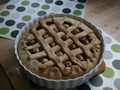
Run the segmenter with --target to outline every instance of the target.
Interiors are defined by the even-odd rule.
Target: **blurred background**
[[[120,0],[87,0],[86,8],[85,17],[86,19],[97,24],[98,26],[102,27],[104,31],[108,33],[112,36],[119,41],[120,41]]]

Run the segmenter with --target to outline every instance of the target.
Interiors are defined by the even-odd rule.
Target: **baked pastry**
[[[20,40],[19,45],[19,55],[21,59],[23,64],[30,70],[37,75],[52,79],[58,80],[63,79],[69,79],[78,77],[83,75],[93,69],[99,61],[99,59],[101,52],[101,42],[99,38],[97,36],[94,30],[93,30],[86,24],[74,18],[66,16],[62,16],[58,15],[59,16],[50,15],[52,16],[45,17],[39,20],[30,26],[23,34]]]

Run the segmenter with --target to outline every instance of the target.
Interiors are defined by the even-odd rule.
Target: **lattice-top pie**
[[[96,65],[99,61],[100,54],[101,50],[101,43],[100,39],[96,36],[95,30],[93,30],[84,23],[81,21],[71,17],[65,16],[56,16],[52,15],[47,17],[46,17],[38,21],[33,23],[24,33],[21,38],[19,45],[19,55],[21,59],[23,64],[30,70],[37,75],[52,79],[58,80],[61,79],[69,79],[81,76],[89,71],[96,66]]]

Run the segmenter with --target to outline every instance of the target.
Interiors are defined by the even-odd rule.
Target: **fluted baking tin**
[[[37,19],[27,25],[26,26],[23,31],[20,32],[16,39],[15,44],[15,52],[18,62],[21,67],[22,71],[24,71],[25,75],[31,80],[35,83],[41,86],[44,86],[48,88],[55,89],[62,89],[73,88],[84,83],[94,76],[95,74],[96,76],[98,69],[99,71],[99,68],[103,61],[102,57],[104,49],[104,43],[102,35],[99,29],[95,26],[84,19],[82,18],[70,15],[60,14],[52,14],[50,15],[57,16],[67,16],[72,18],[75,19],[79,20],[88,25],[88,27],[90,27],[96,34],[101,41],[102,42],[101,45],[102,45],[101,52],[99,59],[99,61],[97,65],[91,70],[87,73],[82,76],[72,79],[62,80],[57,80],[49,79],[45,77],[40,76],[34,73],[33,73],[23,65],[21,60],[20,59],[18,52],[19,48],[18,50],[18,45],[21,38],[25,31],[31,27],[32,25],[40,20],[45,17],[48,17],[49,15],[44,16]]]

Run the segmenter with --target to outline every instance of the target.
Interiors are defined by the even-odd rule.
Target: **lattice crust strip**
[[[49,78],[58,79],[68,78],[75,77],[81,75],[82,75],[88,71],[93,67],[95,66],[98,61],[97,61],[100,54],[100,41],[95,34],[94,31],[87,26],[83,23],[74,19],[67,17],[48,17],[35,24],[27,33],[23,41],[23,45],[26,52],[30,60],[29,61],[29,65],[28,67],[32,70],[38,71],[37,72],[41,75],[45,76]]]

